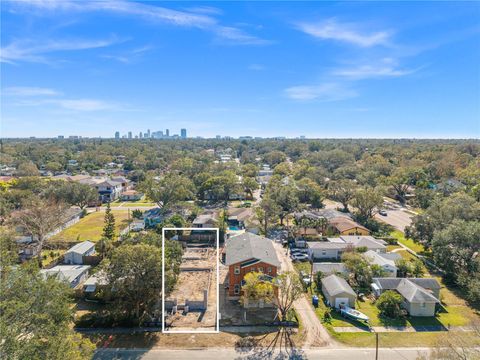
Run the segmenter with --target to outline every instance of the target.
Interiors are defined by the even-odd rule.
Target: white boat
[[[344,307],[340,309],[342,315],[349,317],[356,320],[365,321],[369,321],[369,317],[359,311],[349,307],[348,306],[344,306]]]

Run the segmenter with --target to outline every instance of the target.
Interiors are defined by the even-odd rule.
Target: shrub
[[[381,314],[387,317],[391,318],[395,318],[399,317],[401,313],[401,309],[402,297],[396,291],[389,290],[382,293],[376,302],[377,309],[378,308]]]

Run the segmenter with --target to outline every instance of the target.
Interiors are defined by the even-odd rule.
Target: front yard
[[[59,242],[63,241],[68,242],[78,242],[87,240],[92,241],[97,241],[101,239],[104,223],[105,212],[101,211],[88,214],[77,223],[59,233],[50,239],[51,242]],[[128,210],[112,210],[112,212],[115,217],[115,227],[117,234],[123,229],[128,226]]]

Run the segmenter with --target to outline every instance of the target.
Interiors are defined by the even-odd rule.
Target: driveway
[[[325,329],[316,315],[311,304],[305,295],[294,302],[294,307],[305,329],[306,335],[305,341],[303,347],[304,349],[308,349],[312,346],[328,346],[332,345],[334,341],[331,338],[327,330]],[[279,259],[281,263],[281,271],[296,271],[291,261],[286,254],[286,250],[279,243],[273,243]]]

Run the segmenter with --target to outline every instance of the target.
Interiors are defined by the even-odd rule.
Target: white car
[[[291,256],[293,261],[307,261],[309,258],[310,257],[306,254],[292,254]]]

